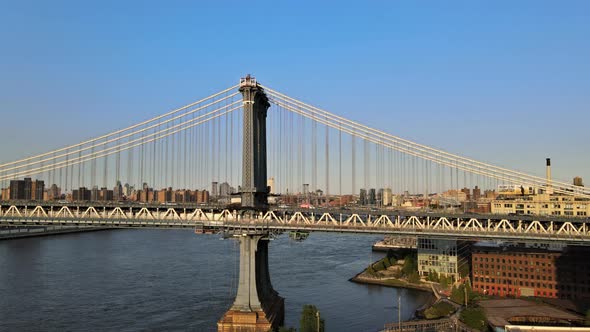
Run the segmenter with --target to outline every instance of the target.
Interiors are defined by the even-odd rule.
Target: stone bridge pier
[[[284,322],[284,300],[273,288],[271,283],[268,265],[268,234],[249,234],[247,235],[239,235],[240,249],[239,282],[236,298],[232,306],[218,322],[218,332],[265,332],[278,329]]]

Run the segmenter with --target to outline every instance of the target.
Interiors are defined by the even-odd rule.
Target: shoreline
[[[399,288],[403,288],[415,290],[429,293],[436,298],[436,296],[430,286],[412,284],[398,279],[382,279],[370,278],[362,276],[364,270],[357,274],[353,277],[348,280],[360,284],[367,284],[378,285],[388,287]]]

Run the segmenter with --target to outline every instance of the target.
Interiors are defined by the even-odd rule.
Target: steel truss
[[[198,227],[216,231],[233,231],[240,229],[251,231],[263,228],[280,231],[291,230],[301,230],[331,232],[398,234],[454,238],[553,241],[575,244],[590,243],[590,232],[587,219],[554,219],[538,220],[516,216],[457,216],[406,214],[392,212],[391,214],[374,214],[351,211],[347,213],[300,211],[271,211],[249,215],[241,215],[238,211],[219,208],[179,207],[72,205],[54,206],[32,205],[0,205],[0,226],[81,225],[130,228],[136,227],[159,228],[189,228]]]

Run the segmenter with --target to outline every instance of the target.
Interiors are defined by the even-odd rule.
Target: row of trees
[[[446,289],[447,288],[453,283],[454,279],[450,276],[446,276],[442,274],[440,274],[433,270],[430,270],[428,275],[427,278],[428,281],[439,283],[442,287]]]
[[[417,259],[415,254],[409,254],[404,257],[404,262],[400,269],[396,270],[392,277],[399,278],[403,278],[407,279],[411,283],[420,283],[420,277],[417,270]],[[379,277],[379,271],[387,270],[388,268],[397,264],[398,257],[397,257],[390,251],[388,251],[388,255],[380,260],[368,266],[366,272],[370,275],[374,277]]]

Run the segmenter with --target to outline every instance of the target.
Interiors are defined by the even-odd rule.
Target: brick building
[[[474,291],[484,294],[499,296],[511,296],[515,297],[528,296],[569,299],[590,299],[590,263],[586,258],[590,252],[590,248],[584,247],[566,247],[559,251],[546,250],[534,248],[514,247],[494,247],[474,246],[472,254],[472,279]]]

